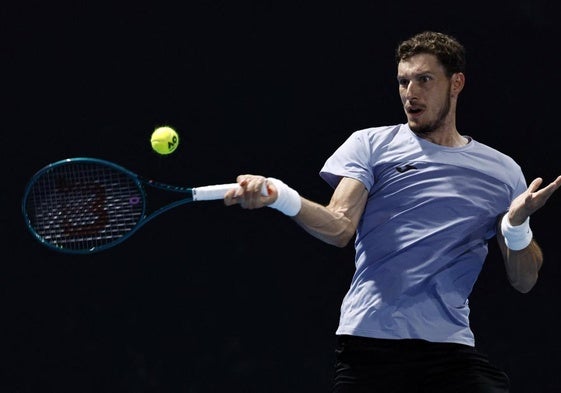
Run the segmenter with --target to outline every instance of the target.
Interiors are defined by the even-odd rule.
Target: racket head
[[[54,162],[39,170],[30,180],[25,189],[22,201],[22,211],[26,225],[36,239],[45,246],[60,252],[75,254],[89,254],[115,246],[131,236],[140,226],[146,214],[146,194],[141,181],[136,174],[111,162],[95,158],[77,157]]]

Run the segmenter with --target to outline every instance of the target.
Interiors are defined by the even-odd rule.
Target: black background
[[[466,45],[468,56],[467,85],[459,100],[458,129],[510,155],[520,163],[529,182],[538,175],[550,182],[561,172],[556,144],[559,84],[558,29],[552,1],[519,1],[491,4],[436,2],[235,2],[202,0],[173,5],[162,3],[101,4],[40,2],[3,5],[1,29],[2,57],[2,205],[6,207],[2,222],[1,300],[2,354],[1,392],[329,392],[333,358],[333,340],[340,304],[352,275],[353,247],[338,249],[312,238],[274,209],[246,211],[214,201],[183,206],[157,218],[120,246],[92,256],[69,256],[48,250],[31,238],[21,216],[21,196],[31,175],[48,163],[69,157],[90,156],[111,160],[138,173],[166,183],[189,186],[233,182],[239,173],[258,173],[281,178],[307,198],[326,204],[332,191],[317,175],[325,159],[355,129],[405,121],[398,98],[393,51],[399,41],[423,29],[435,29],[455,35]],[[561,352],[559,310],[561,272],[558,250],[559,195],[554,195],[545,208],[532,216],[532,228],[546,255],[538,285],[529,294],[519,294],[508,285],[494,240],[486,264],[470,300],[477,345],[511,375],[514,393],[561,392]],[[148,141],[153,128],[169,124],[178,130],[181,140],[177,152],[165,157],[152,152]]]

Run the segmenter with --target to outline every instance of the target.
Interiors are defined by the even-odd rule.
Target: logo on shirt
[[[397,166],[396,169],[399,173],[403,173],[410,170],[417,170],[417,167],[413,166],[415,165],[406,164],[408,165],[401,166]]]

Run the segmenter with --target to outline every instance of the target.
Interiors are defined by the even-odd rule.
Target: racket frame
[[[169,185],[149,179],[144,178],[133,172],[119,165],[109,161],[97,158],[85,157],[75,157],[61,160],[47,165],[35,173],[26,186],[22,200],[22,211],[25,221],[27,227],[35,239],[45,246],[56,251],[71,254],[89,254],[98,252],[118,245],[126,240],[147,223],[164,212],[176,207],[193,201],[193,188]],[[109,167],[116,170],[125,175],[133,181],[139,191],[142,204],[142,209],[139,218],[132,228],[118,238],[110,242],[89,248],[71,248],[58,245],[48,240],[35,229],[29,216],[28,211],[28,202],[30,193],[38,180],[48,173],[62,166],[81,163],[84,164],[95,164]],[[155,210],[147,215],[147,186],[166,191],[185,194],[185,198],[179,199]]]

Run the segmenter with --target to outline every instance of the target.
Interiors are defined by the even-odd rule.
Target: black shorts
[[[434,343],[418,339],[396,340],[365,338],[354,336],[337,336],[335,373],[332,393],[505,393],[509,392],[509,380],[506,374],[489,363],[487,357],[471,346],[449,343]]]

